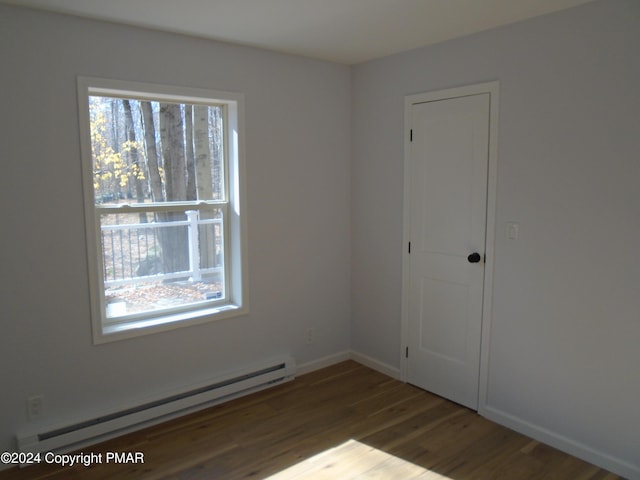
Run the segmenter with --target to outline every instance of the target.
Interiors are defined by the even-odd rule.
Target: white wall
[[[0,298],[1,334],[0,451],[15,450],[14,433],[26,424],[26,397],[33,394],[44,395],[45,422],[128,404],[132,399],[177,387],[281,353],[291,353],[301,364],[349,349],[350,287],[350,72],[348,67],[186,37],[20,9],[0,5],[0,211]],[[77,75],[103,77],[233,91],[245,94],[251,315],[95,347],[91,343],[82,200],[76,84]],[[316,343],[305,344],[306,328],[316,328]]]
[[[403,97],[409,94],[499,79],[500,83],[500,110],[494,292],[488,387],[488,413],[501,420],[633,476],[640,477],[640,228],[640,3],[636,0],[605,0],[525,22],[360,65],[352,70],[352,348],[398,369],[400,362],[400,333],[403,171]],[[503,231],[508,220],[520,222],[520,240],[508,242]]]

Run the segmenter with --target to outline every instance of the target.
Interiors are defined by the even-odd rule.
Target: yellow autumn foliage
[[[111,193],[116,185],[123,188],[127,186],[130,178],[135,178],[141,180],[145,179],[144,171],[135,163],[126,161],[131,153],[135,152],[141,161],[144,157],[144,149],[141,142],[124,141],[119,147],[119,152],[109,145],[107,138],[108,134],[108,126],[106,116],[101,112],[94,112],[90,123],[94,186],[96,192],[101,188]]]

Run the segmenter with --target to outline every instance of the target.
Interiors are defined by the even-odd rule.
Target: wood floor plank
[[[302,376],[291,382],[222,404],[87,448],[83,452],[144,452],[144,464],[119,464],[65,467],[42,465],[0,472],[0,480],[100,480],[113,478],[155,480],[263,479],[273,476],[272,480],[357,478],[457,480],[498,479],[617,480],[617,476],[489,421],[469,410],[432,394],[390,378],[353,361],[347,361]]]

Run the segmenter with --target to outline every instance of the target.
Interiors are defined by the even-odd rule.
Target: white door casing
[[[488,358],[481,345],[488,342],[493,251],[493,214],[495,202],[495,151],[497,120],[497,82],[406,97],[405,112],[407,141],[405,145],[405,193],[404,232],[406,249],[403,267],[403,294],[402,335],[403,341],[402,376],[404,380],[473,409],[481,409],[485,402]],[[472,264],[467,257],[474,253],[480,254],[480,261]]]

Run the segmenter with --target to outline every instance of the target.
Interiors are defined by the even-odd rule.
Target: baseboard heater
[[[288,381],[294,379],[296,366],[292,357],[283,357],[260,365],[256,365],[208,381],[135,406],[93,417],[80,421],[43,429],[36,432],[18,434],[17,439],[19,452],[68,451],[105,440],[116,436],[176,417]]]

